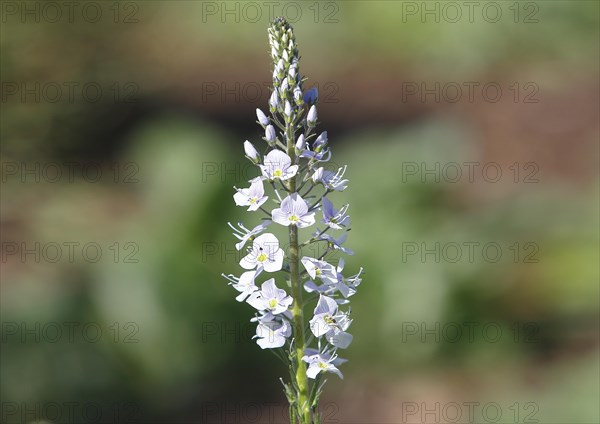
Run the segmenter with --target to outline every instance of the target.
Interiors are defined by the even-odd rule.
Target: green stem
[[[305,350],[304,323],[302,293],[299,266],[299,256],[298,227],[290,224],[289,229],[290,253],[289,258],[290,270],[291,288],[292,296],[294,301],[292,307],[294,341],[296,364],[296,382],[298,389],[298,414],[301,420],[299,424],[312,424],[309,400],[308,381],[306,371],[306,364],[302,359]],[[286,127],[287,149],[288,154],[292,159],[292,164],[295,160],[295,143],[294,138],[293,123],[289,123]],[[296,192],[296,175],[288,181],[288,189],[290,193]]]

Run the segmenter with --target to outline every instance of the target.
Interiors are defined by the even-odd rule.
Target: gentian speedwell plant
[[[290,419],[292,423],[306,424],[319,423],[318,402],[325,383],[324,374],[331,373],[343,377],[338,367],[346,361],[338,356],[338,349],[347,349],[353,338],[347,331],[351,323],[348,303],[361,281],[362,268],[356,276],[343,276],[344,261],[340,258],[335,266],[331,261],[336,253],[354,254],[343,245],[351,225],[347,205],[337,208],[328,197],[333,191],[344,191],[349,181],[344,179],[345,167],[333,171],[325,168],[331,156],[326,132],[316,133],[318,92],[315,88],[305,92],[299,68],[299,55],[292,27],[282,18],[277,18],[267,30],[274,64],[272,94],[269,101],[270,116],[257,109],[257,120],[264,130],[265,149],[263,155],[247,140],[244,144],[245,155],[258,169],[259,176],[249,181],[249,187],[237,188],[233,197],[236,205],[246,208],[261,221],[251,229],[240,223],[235,226],[229,224],[238,240],[237,249],[247,248],[247,253],[239,263],[245,271],[239,276],[223,275],[239,294],[235,300],[247,303],[257,310],[251,321],[258,323],[255,338],[261,349],[270,349],[290,367],[291,383],[282,382],[290,405]],[[288,236],[281,240],[266,230],[270,226],[286,226]],[[321,254],[308,256],[301,255],[301,249],[309,247]],[[305,317],[305,309],[312,313]]]

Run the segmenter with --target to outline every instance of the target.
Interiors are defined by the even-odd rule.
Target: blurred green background
[[[270,10],[293,21],[308,86],[319,86],[321,128],[328,131],[335,164],[348,164],[349,189],[335,200],[349,203],[353,224],[348,244],[357,254],[347,259],[347,271],[367,270],[353,304],[355,342],[346,353],[345,380],[331,379],[322,402],[327,423],[484,422],[599,423],[599,204],[598,200],[599,74],[599,3],[595,1],[477,2],[470,18],[468,2],[345,1],[335,2],[218,2],[184,1],[80,2],[72,11],[43,2],[5,2],[1,3],[2,161],[1,382],[2,422],[285,423],[279,408],[285,403],[278,377],[287,377],[287,370],[252,341],[251,307],[238,303],[220,273],[240,274],[227,221],[250,220],[232,201],[233,187],[249,179],[241,143],[246,139],[261,144],[254,109],[267,106],[271,68],[266,35]],[[497,261],[482,251],[490,243],[502,249]],[[463,176],[454,179],[453,164],[459,164]],[[465,163],[478,164],[471,179]],[[503,174],[496,183],[492,170],[499,168]],[[467,94],[468,83],[475,87],[472,99]],[[481,172],[491,162],[490,178]],[[75,245],[71,259],[66,242]],[[475,246],[472,261],[467,246]]]

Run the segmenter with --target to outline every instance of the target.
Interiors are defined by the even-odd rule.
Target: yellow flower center
[[[336,323],[335,319],[329,315],[327,315],[324,317],[324,321],[328,324],[331,325]]]
[[[320,369],[325,369],[327,368],[327,364],[324,362],[319,362],[318,365]]]
[[[266,261],[268,257],[265,253],[262,253],[258,256],[257,261],[261,262],[265,262]]]
[[[277,301],[274,299],[270,299],[272,300],[269,300],[268,304],[270,309],[274,309],[277,305]]]
[[[282,177],[283,173],[281,169],[277,169],[273,172],[273,176],[277,178],[278,178]]]
[[[317,268],[316,267],[316,271],[315,271],[317,276],[320,276],[322,273],[321,269]]]
[[[299,217],[296,215],[292,215],[289,217],[289,221],[293,223],[297,223],[299,221]]]
[[[249,199],[249,202],[252,204],[256,203],[258,199],[256,198],[258,197],[253,197]]]

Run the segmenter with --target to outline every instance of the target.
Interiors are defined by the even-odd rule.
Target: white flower
[[[274,315],[280,314],[286,311],[293,302],[293,298],[287,295],[285,290],[277,288],[275,284],[275,280],[272,278],[263,283],[261,286],[261,290],[253,292],[247,300],[247,303],[260,311],[264,311],[269,312]]]
[[[295,225],[300,228],[304,228],[313,225],[315,222],[314,212],[309,212],[309,205],[296,193],[292,193],[281,202],[280,207],[272,211],[272,220],[275,222],[285,226]]]
[[[253,245],[249,252],[240,262],[241,267],[248,270],[255,269],[263,269],[267,272],[275,272],[281,270],[284,256],[284,251],[280,248],[278,239],[272,233],[266,233],[259,236],[253,241]]]
[[[270,180],[280,179],[281,180],[287,180],[295,176],[298,170],[298,165],[291,165],[291,158],[285,153],[276,149],[267,154],[264,159],[264,165],[259,165],[264,177]]]
[[[268,196],[264,196],[264,189],[263,184],[261,180],[254,180],[249,188],[243,189],[235,189],[238,190],[234,195],[234,200],[237,206],[249,206],[247,210],[250,211],[255,211],[260,208],[268,198]]]
[[[287,321],[283,320],[282,322],[274,321],[264,321],[259,322],[254,338],[258,338],[257,343],[262,349],[282,347],[286,342],[286,338],[291,335],[291,327]]]
[[[333,363],[335,360],[335,356],[331,357],[331,356],[328,357],[323,355],[317,354],[309,356],[305,356],[301,359],[305,362],[308,363],[307,376],[312,379],[315,379],[320,372],[330,372],[334,373],[343,379],[343,374],[339,370]]]

